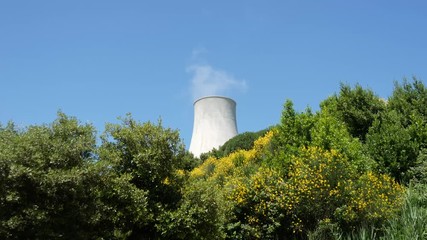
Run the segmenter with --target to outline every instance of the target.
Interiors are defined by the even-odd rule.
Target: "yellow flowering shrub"
[[[227,228],[236,235],[231,234],[230,237],[234,239],[260,238],[273,232],[280,225],[279,222],[283,217],[283,211],[279,210],[285,205],[279,198],[284,195],[283,189],[284,183],[276,171],[260,168],[260,162],[274,134],[274,131],[270,131],[255,141],[252,149],[246,150],[237,150],[224,157],[218,159],[211,157],[204,161],[201,165],[190,172],[190,180],[196,181],[201,180],[217,184],[220,188],[224,195],[228,196],[226,200],[233,205],[233,213],[236,218],[230,224]]]
[[[288,174],[288,180],[286,183],[286,209],[288,214],[293,217],[292,225],[293,231],[301,231],[306,228],[313,228],[317,224],[317,220],[331,218],[336,207],[339,206],[345,202],[345,187],[351,179],[354,170],[348,161],[340,154],[336,150],[325,151],[317,147],[309,147],[300,149],[301,154],[297,157],[292,157],[291,165]]]
[[[362,222],[376,224],[390,218],[395,212],[401,202],[400,196],[402,196],[402,187],[396,183],[388,175],[376,175],[370,172],[360,175],[346,157],[334,150],[327,151],[317,147],[309,147],[300,149],[300,155],[293,158],[288,174],[288,179],[285,185],[286,192],[285,197],[285,208],[288,216],[292,217],[291,229],[295,232],[301,232],[314,229],[321,220],[326,219],[331,219],[341,224],[343,228],[360,225]]]
[[[254,141],[254,146],[253,148],[258,155],[262,154],[262,153],[267,145],[268,147],[268,145],[273,137],[276,131],[277,130],[270,130],[262,137],[261,137]]]
[[[355,223],[363,223],[370,222],[375,223],[383,221],[383,220],[392,218],[401,207],[404,188],[393,180],[390,176],[382,174],[375,174],[372,172],[367,172],[354,182],[345,187],[349,193],[350,197],[347,205],[339,209],[337,212],[344,221]]]
[[[236,216],[240,223],[240,227],[239,232],[244,239],[259,239],[272,238],[277,230],[281,226],[284,219],[284,211],[285,203],[284,198],[285,194],[285,182],[278,172],[267,168],[261,168],[247,181],[236,181],[229,184],[234,187],[231,192],[229,199],[235,204],[234,209]]]
[[[217,159],[213,157],[210,157],[204,161],[201,165],[193,169],[190,173],[190,177],[195,178],[208,177],[212,172],[215,168]]]
[[[355,163],[349,160],[346,154],[341,151],[313,146],[300,147],[294,154],[289,155],[288,164],[281,167],[267,165],[264,160],[270,156],[270,141],[276,132],[270,131],[264,136],[255,141],[252,150],[239,150],[219,159],[211,157],[190,173],[190,180],[208,182],[217,186],[222,195],[226,196],[225,201],[232,206],[231,211],[233,218],[228,220],[226,228],[230,239],[263,239],[274,238],[281,234],[289,236],[305,236],[308,232],[317,228],[320,223],[333,225],[345,229],[352,229],[364,223],[378,225],[391,218],[400,205],[403,191],[401,186],[393,181],[389,176],[376,174],[369,172],[361,172]]]
[[[262,137],[261,137],[254,142],[254,147],[249,150],[239,150],[228,155],[224,157],[218,159],[211,157],[204,161],[200,166],[196,168],[190,173],[190,177],[195,178],[199,178],[203,177],[212,180],[218,180],[222,182],[229,176],[237,174],[241,169],[237,168],[239,167],[256,163],[259,160],[263,153],[264,149],[269,143],[274,134],[273,131],[269,131]]]

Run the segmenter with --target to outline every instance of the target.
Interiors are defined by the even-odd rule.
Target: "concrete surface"
[[[189,151],[198,157],[202,153],[208,152],[214,148],[218,148],[231,138],[238,134],[236,119],[236,102],[230,98],[219,96],[208,96],[199,99],[194,102],[194,116],[193,131]]]

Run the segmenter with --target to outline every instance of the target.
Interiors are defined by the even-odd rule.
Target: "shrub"
[[[247,176],[246,172],[259,163],[269,144],[274,134],[274,131],[269,131],[263,136],[254,141],[254,145],[252,149],[246,150],[239,150],[228,155],[224,157],[218,159],[214,157],[210,157],[204,161],[201,165],[195,168],[189,173],[192,178],[203,178],[220,181],[227,177],[235,175],[242,175],[242,174]]]
[[[316,147],[301,148],[300,156],[293,157],[286,184],[285,196],[287,216],[292,218],[291,228],[294,233],[306,233],[315,229],[319,222],[329,219],[334,223],[338,223],[342,229],[354,229],[363,224],[371,224],[377,226],[393,216],[401,204],[402,187],[396,183],[389,177],[385,175],[378,175],[368,172],[360,175],[346,157],[334,150],[326,151]]]
[[[207,160],[209,157],[220,158],[225,157],[234,152],[241,150],[248,150],[252,149],[256,140],[261,137],[265,135],[270,129],[265,129],[257,132],[246,132],[239,134],[234,137],[230,139],[217,149],[214,149],[209,152],[200,154],[200,159],[203,161]]]
[[[261,168],[247,181],[237,181],[233,182],[233,190],[230,199],[234,204],[234,212],[236,217],[240,224],[238,226],[239,234],[234,235],[233,238],[254,239],[276,239],[280,232],[284,230],[283,225],[285,215],[284,214],[285,203],[284,198],[285,194],[285,183],[279,173],[271,169]]]
[[[400,208],[402,203],[404,190],[403,187],[396,183],[390,176],[382,174],[376,174],[372,172],[367,172],[354,181],[349,183],[345,188],[349,195],[349,201],[343,206],[336,211],[339,220],[346,222],[342,225],[345,230],[354,229],[355,226],[370,226],[379,227],[387,221],[387,220],[392,219]]]
[[[165,213],[162,218],[158,227],[161,231],[162,238],[167,239],[225,239],[225,228],[226,222],[230,217],[230,203],[226,200],[225,191],[213,182],[196,180],[189,183],[183,190],[183,197],[180,202],[177,210]]]
[[[320,220],[333,218],[335,210],[345,204],[348,200],[348,195],[346,188],[351,182],[355,176],[355,170],[346,159],[335,150],[329,151],[324,151],[317,147],[301,148],[301,153],[299,157],[294,157],[290,168],[286,185],[286,205],[287,215],[293,217],[291,227],[294,232],[301,232],[314,229]]]

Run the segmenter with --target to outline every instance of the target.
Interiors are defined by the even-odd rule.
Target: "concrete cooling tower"
[[[229,98],[218,96],[209,96],[198,99],[194,103],[194,121],[192,137],[189,151],[198,157],[202,153],[208,152],[214,148],[218,148],[231,138],[237,135],[236,110],[236,102]]]

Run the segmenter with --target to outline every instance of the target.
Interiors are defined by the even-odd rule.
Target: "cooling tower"
[[[192,137],[189,151],[198,157],[202,153],[208,152],[214,148],[217,148],[222,145],[231,138],[237,135],[236,112],[236,102],[229,98],[218,96],[209,96],[198,99],[194,103],[194,121]]]

